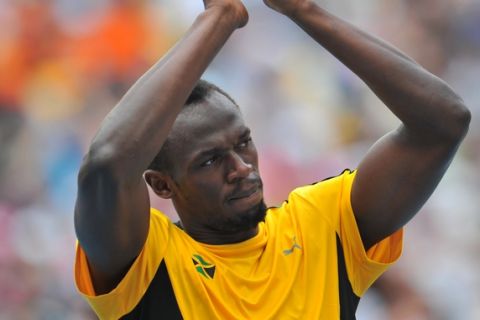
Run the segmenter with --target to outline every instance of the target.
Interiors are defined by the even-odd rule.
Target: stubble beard
[[[212,224],[212,229],[218,232],[224,233],[228,233],[245,232],[257,227],[260,222],[264,221],[267,211],[267,207],[263,199],[261,202],[252,208],[247,211],[241,212],[231,216],[227,218]]]

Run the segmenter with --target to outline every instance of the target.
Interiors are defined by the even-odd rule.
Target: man
[[[225,92],[199,78],[234,31],[247,23],[248,13],[240,0],[204,0],[205,8],[179,43],[138,81],[105,119],[93,141],[79,173],[79,187],[75,215],[75,225],[79,241],[76,260],[76,284],[101,319],[353,319],[358,300],[372,283],[401,253],[402,227],[420,208],[431,194],[446,170],[468,128],[470,114],[459,97],[441,80],[430,74],[398,50],[330,14],[311,0],[264,0],[267,6],[288,17],[361,78],[401,121],[400,127],[386,135],[374,145],[355,170],[317,184],[296,189],[280,208],[265,209],[255,147],[237,105]],[[174,225],[162,214],[150,207],[145,179],[158,196],[172,200],[181,221],[180,225]]]

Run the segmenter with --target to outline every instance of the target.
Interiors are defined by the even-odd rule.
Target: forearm
[[[416,137],[432,140],[450,138],[457,139],[463,135],[468,122],[469,114],[459,97],[441,80],[428,72],[408,57],[392,46],[364,32],[344,21],[332,15],[312,2],[307,2],[294,12],[289,14],[290,18],[309,34],[313,38],[362,79],[372,90],[403,123],[405,128]]]
[[[110,161],[116,165],[124,176],[128,174],[137,176],[141,174],[159,151],[167,136],[173,123],[194,86],[203,73],[237,26],[229,16],[228,9],[220,8],[211,8],[200,14],[184,37],[180,41],[162,60],[158,62],[138,80],[117,105],[106,117],[92,143],[89,154],[90,158]]]

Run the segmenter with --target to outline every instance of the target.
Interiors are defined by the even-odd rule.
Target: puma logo
[[[296,236],[294,236],[293,239],[293,244],[291,248],[289,249],[283,250],[283,254],[286,256],[287,256],[293,253],[295,249],[303,250],[302,249],[302,247],[298,245],[297,241],[296,240]]]

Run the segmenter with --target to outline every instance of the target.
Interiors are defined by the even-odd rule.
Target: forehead
[[[175,144],[174,148],[178,156],[182,158],[187,158],[192,156],[199,151],[210,148],[218,147],[222,144],[227,144],[235,141],[242,134],[247,130],[243,117],[238,107],[222,94],[215,91],[203,102],[190,107],[178,116],[170,133],[170,140]]]

